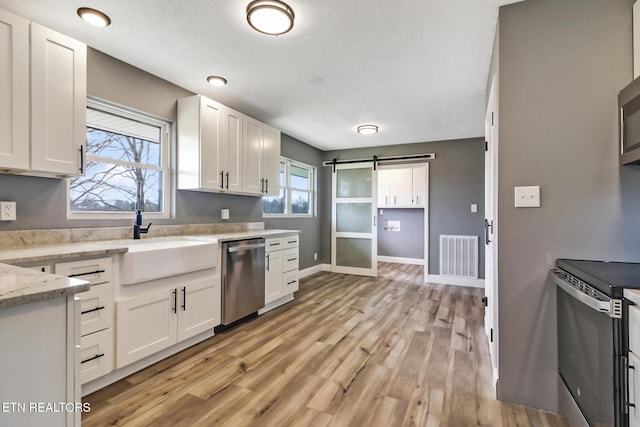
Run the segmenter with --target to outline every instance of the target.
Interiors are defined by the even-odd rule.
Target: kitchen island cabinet
[[[43,273],[28,269],[0,264],[0,339],[3,345],[0,355],[0,399],[0,424],[14,427],[55,426],[80,426],[80,414],[83,409],[80,398],[80,306],[73,294],[88,290],[88,282]]]

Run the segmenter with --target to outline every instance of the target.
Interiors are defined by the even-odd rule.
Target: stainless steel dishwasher
[[[225,242],[222,246],[222,275],[223,285],[222,324],[227,325],[256,312],[265,306],[265,242],[264,238],[251,239]]]

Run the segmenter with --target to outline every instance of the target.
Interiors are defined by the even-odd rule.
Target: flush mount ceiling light
[[[78,16],[86,22],[92,25],[100,27],[105,27],[110,25],[111,21],[109,17],[104,13],[94,9],[85,7],[80,7],[77,11]]]
[[[270,35],[280,35],[288,32],[293,28],[294,20],[294,11],[286,4],[278,0],[255,0],[248,5],[247,10],[247,20],[250,26],[259,32]]]
[[[210,76],[206,78],[208,79],[207,80],[211,85],[220,87],[226,85],[228,81],[224,78],[220,76]]]
[[[357,127],[357,131],[359,134],[368,135],[374,134],[378,132],[378,127],[377,125],[369,124],[364,124],[366,125],[361,125]]]

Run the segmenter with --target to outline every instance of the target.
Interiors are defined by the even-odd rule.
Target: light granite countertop
[[[83,257],[90,257],[107,256],[127,252],[131,246],[142,244],[149,241],[196,238],[197,239],[205,239],[221,243],[227,241],[264,237],[275,237],[299,233],[299,230],[261,229],[263,230],[254,230],[215,234],[182,235],[178,236],[146,237],[139,240],[109,240],[93,242],[86,242],[51,244],[26,248],[0,250],[0,262],[15,265],[66,260]]]
[[[69,295],[90,290],[90,285],[88,281],[83,280],[54,275],[33,270],[0,263],[0,309]]]
[[[219,242],[262,237],[276,237],[299,233],[299,230],[278,230],[259,229],[255,230],[222,233],[155,237],[148,237],[138,240],[110,240],[91,242],[85,242],[50,244],[25,248],[0,250],[0,308],[23,304],[72,294],[89,290],[90,286],[88,282],[54,275],[16,266],[22,264],[31,264],[90,257],[108,256],[127,252],[131,246],[143,244],[149,241],[196,238]]]

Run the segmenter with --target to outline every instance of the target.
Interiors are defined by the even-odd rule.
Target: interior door
[[[491,86],[485,121],[485,139],[486,143],[485,158],[485,278],[485,295],[486,299],[485,318],[485,327],[488,338],[493,370],[494,386],[498,378],[498,318],[497,263],[497,217],[495,196],[497,180],[497,163],[496,159],[497,139],[497,127],[495,122],[497,118],[495,90],[495,75]]]
[[[332,177],[332,271],[342,273],[370,276],[377,276],[377,226],[376,221],[377,199],[377,175],[373,168],[373,163],[350,164],[337,165]]]

